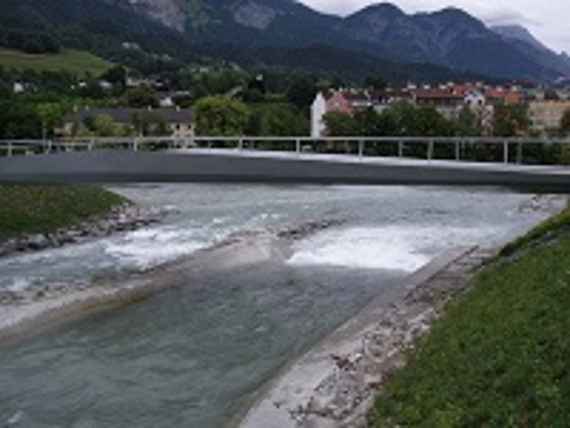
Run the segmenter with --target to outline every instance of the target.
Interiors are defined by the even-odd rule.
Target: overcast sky
[[[570,1],[566,0],[395,0],[391,1],[407,12],[428,11],[436,10],[449,6],[459,7],[491,24],[521,24],[528,28],[535,36],[548,46],[557,51],[570,51]],[[346,15],[374,2],[370,0],[300,0],[306,4],[318,10],[331,13]]]

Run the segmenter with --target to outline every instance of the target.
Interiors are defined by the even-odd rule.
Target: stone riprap
[[[391,301],[396,302],[385,306],[374,301],[360,314],[287,370],[283,377],[278,380],[250,410],[242,421],[236,423],[243,428],[358,428],[367,426],[367,415],[377,393],[393,372],[405,364],[405,351],[413,348],[419,338],[429,332],[434,321],[441,317],[446,304],[457,295],[466,291],[473,275],[489,260],[494,257],[498,251],[473,247],[453,250],[437,259],[410,277],[405,285]]]
[[[367,427],[366,417],[376,394],[393,371],[405,365],[406,350],[413,349],[419,338],[426,334],[436,320],[440,318],[447,303],[453,298],[467,289],[473,274],[495,255],[496,251],[484,250],[477,250],[467,254],[444,269],[412,291],[400,302],[392,306],[378,322],[375,327],[363,335],[360,349],[348,355],[330,355],[335,362],[335,370],[315,390],[313,395],[306,407],[298,409],[291,414],[298,422],[298,426],[307,428],[328,427]]]

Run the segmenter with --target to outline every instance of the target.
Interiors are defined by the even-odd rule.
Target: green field
[[[420,343],[417,352],[410,354],[408,366],[397,372],[377,399],[371,418],[371,427],[570,427],[570,212],[566,212],[549,221],[507,249],[500,258],[476,277],[473,290],[463,298],[451,304],[445,317],[435,325],[430,335]]]
[[[102,74],[112,66],[112,64],[104,60],[85,51],[71,50],[65,50],[57,54],[29,54],[19,51],[4,49],[0,48],[0,66],[17,69],[31,69],[38,72],[45,71],[59,71],[63,70],[75,74],[82,75],[88,72],[96,76]]]
[[[0,185],[0,241],[24,234],[47,233],[57,229],[71,226],[89,218],[104,215],[113,207],[129,201],[120,196],[105,190],[92,186],[36,186]]]

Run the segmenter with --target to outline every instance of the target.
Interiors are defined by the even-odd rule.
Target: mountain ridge
[[[241,52],[255,51],[268,53],[270,49],[302,49],[316,45],[327,45],[340,51],[338,57],[346,58],[345,51],[393,63],[430,64],[453,69],[458,73],[471,73],[507,79],[528,79],[542,81],[551,81],[570,75],[570,60],[548,49],[521,28],[514,38],[506,29],[493,31],[482,21],[459,8],[446,8],[438,11],[407,14],[396,5],[387,2],[370,5],[345,17],[319,12],[296,0],[76,0],[58,0],[51,2],[39,0],[6,0],[0,20],[0,33],[5,28],[45,29],[68,44],[79,27],[84,41],[76,44],[97,44],[100,50],[102,43],[89,37],[90,32],[100,39],[105,38],[117,46],[119,41],[135,42],[153,51],[187,59],[190,52],[206,45],[223,58],[222,47],[230,47],[232,51]],[[82,8],[91,12],[81,12]]]

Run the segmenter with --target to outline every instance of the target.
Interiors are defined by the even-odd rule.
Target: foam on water
[[[16,292],[25,290],[29,288],[32,284],[35,281],[31,278],[25,277],[14,277],[6,288],[7,290]]]
[[[433,227],[415,227],[411,225],[372,228],[353,228],[341,230],[323,232],[298,244],[293,255],[288,262],[292,265],[304,266],[309,265],[323,265],[367,269],[381,269],[413,272],[426,264],[438,253],[454,246],[478,244],[482,242],[484,237],[493,236],[496,231],[493,227],[475,229],[450,227],[445,229],[445,235],[441,234],[441,228]]]
[[[126,235],[121,239],[108,242],[105,247],[105,254],[118,259],[121,263],[130,265],[139,269],[146,270],[182,256],[191,254],[212,244],[212,238],[206,237],[203,229],[189,227],[185,229],[161,227],[162,228],[144,229],[135,231]]]

